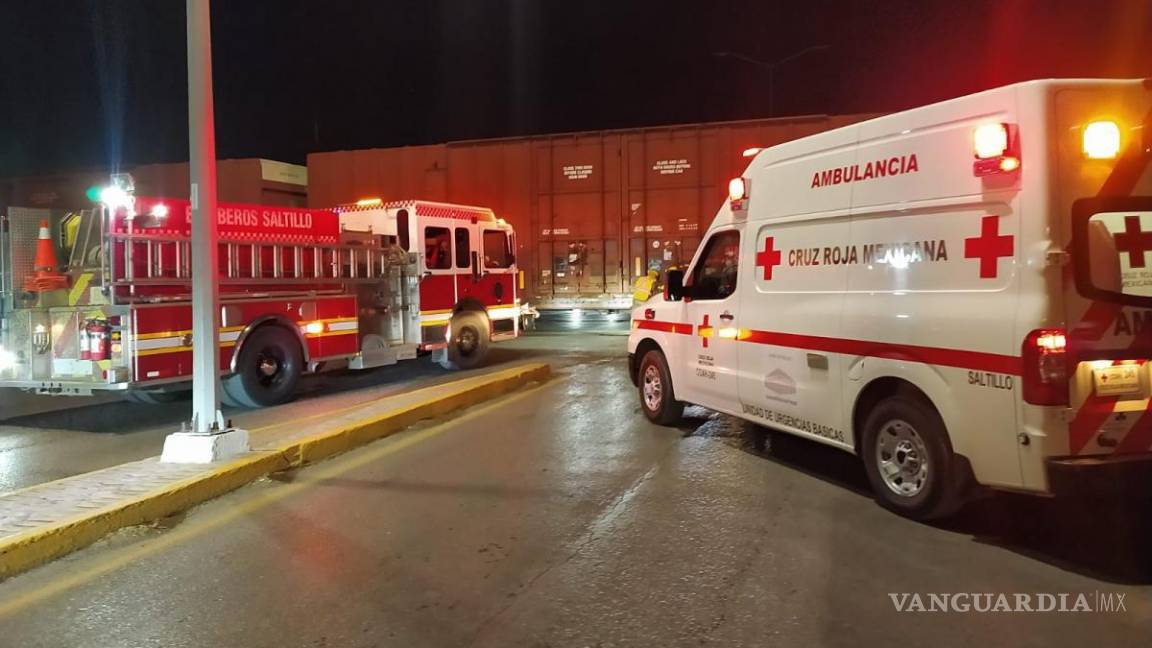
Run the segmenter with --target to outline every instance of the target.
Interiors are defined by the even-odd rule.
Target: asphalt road
[[[700,410],[680,429],[656,427],[643,420],[623,368],[623,337],[541,336],[557,357],[566,338],[581,348],[551,382],[382,441],[329,462],[263,481],[157,526],[124,531],[97,546],[0,584],[0,645],[25,647],[294,646],[821,646],[922,645],[945,646],[1147,646],[1152,625],[1147,510],[1001,496],[979,502],[943,525],[924,525],[898,518],[870,501],[859,465],[842,453],[802,441],[776,442],[769,457],[749,450],[745,425]],[[892,596],[964,593],[1072,595],[1124,597],[1122,612],[897,612]]]
[[[143,405],[112,398],[75,400],[64,397],[31,397],[7,389],[0,396],[9,404],[35,413],[0,419],[0,493],[157,455],[167,434],[177,430],[190,414],[190,400],[157,406]],[[225,409],[225,414],[237,425],[252,428],[308,416],[327,409],[337,409],[435,381],[443,381],[463,374],[449,373],[425,358],[362,372],[333,372],[303,378],[298,399],[290,404],[261,410]],[[608,319],[590,312],[586,318],[546,317],[532,335],[492,346],[489,367],[543,356],[560,365],[583,361],[586,353],[601,350],[613,339],[601,333],[626,333],[626,320],[619,318]],[[613,349],[623,346],[619,337]],[[94,404],[77,407],[77,402]],[[54,402],[59,409],[49,409]]]

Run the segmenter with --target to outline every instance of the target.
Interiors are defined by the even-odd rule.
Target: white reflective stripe
[[[514,318],[519,314],[520,309],[516,307],[506,307],[502,308],[497,308],[489,309],[489,317],[492,319],[507,319]]]
[[[51,238],[50,232],[49,228],[41,227],[39,230],[39,239],[44,240],[50,240]]]
[[[136,339],[135,342],[137,350],[149,350],[184,346],[184,336],[147,339]],[[240,337],[242,331],[226,331],[220,333],[219,338],[220,342],[236,342]]]
[[[339,331],[358,330],[358,321],[348,321],[346,322],[336,322],[327,324],[327,329],[331,331]]]
[[[173,337],[169,338],[162,338],[139,340],[136,341],[136,347],[138,351],[178,347],[183,346],[181,337]]]

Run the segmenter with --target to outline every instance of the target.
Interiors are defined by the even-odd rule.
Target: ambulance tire
[[[912,395],[899,394],[880,401],[867,416],[864,423],[861,453],[867,475],[877,500],[882,506],[911,519],[924,521],[946,517],[956,511],[963,503],[959,465],[951,448],[943,421],[933,407],[922,398]]]
[[[685,405],[680,401],[675,400],[670,373],[665,356],[660,350],[652,349],[645,354],[641,360],[638,371],[638,390],[641,408],[645,416],[654,424],[669,426],[681,422]]]
[[[265,325],[255,330],[243,343],[237,359],[237,372],[223,380],[224,400],[226,404],[249,408],[259,408],[287,402],[293,397],[304,366],[304,357],[297,337],[284,328],[273,325]]]
[[[476,368],[482,365],[486,359],[490,340],[489,325],[485,315],[478,312],[460,312],[453,317],[450,324],[451,338],[445,353],[440,361],[442,367],[449,370],[466,370]]]

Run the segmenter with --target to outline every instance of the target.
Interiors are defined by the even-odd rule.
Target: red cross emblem
[[[1146,261],[1145,252],[1152,251],[1152,232],[1142,232],[1139,216],[1125,216],[1125,232],[1113,235],[1118,253],[1127,253],[1129,257],[1129,265],[1133,268],[1146,268]]]
[[[709,322],[709,314],[704,314],[702,323],[698,326],[697,331],[698,336],[701,337],[703,347],[708,349],[709,340],[713,335],[713,328]]]
[[[980,262],[980,278],[996,278],[998,274],[998,258],[1013,256],[1013,235],[998,235],[999,217],[994,215],[989,215],[982,218],[981,236],[965,239],[965,258],[978,258]]]
[[[756,267],[764,267],[763,276],[763,280],[771,280],[774,267],[781,264],[782,252],[774,249],[774,237],[769,236],[765,238],[763,251],[756,254]]]

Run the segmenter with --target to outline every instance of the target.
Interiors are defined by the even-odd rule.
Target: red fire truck
[[[220,357],[224,399],[229,404],[254,408],[290,400],[301,374],[341,367],[364,370],[428,354],[447,368],[472,368],[483,362],[490,341],[514,338],[519,334],[519,284],[513,229],[487,208],[419,201],[387,203],[369,199],[356,204],[324,210],[229,204],[219,205],[219,285],[221,297]],[[45,394],[84,395],[103,390],[121,391],[137,402],[163,402],[187,387],[192,373],[190,213],[189,201],[137,197],[122,204],[69,213],[11,207],[4,216],[0,233],[0,385]]]

